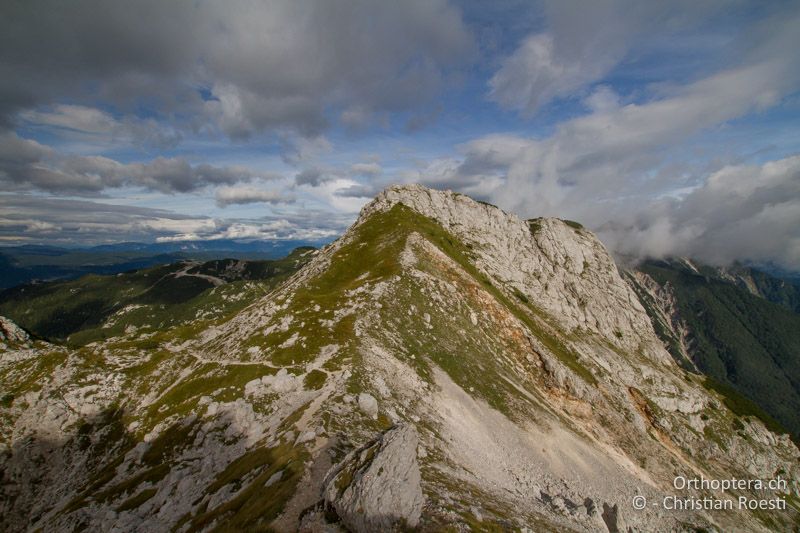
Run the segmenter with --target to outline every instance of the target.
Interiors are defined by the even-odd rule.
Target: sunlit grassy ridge
[[[310,395],[323,392],[339,369],[347,368],[345,388],[335,394],[370,392],[377,395],[364,360],[367,337],[391,349],[425,381],[434,384],[433,365],[442,369],[462,388],[513,419],[523,412],[532,412],[530,403],[546,403],[535,385],[542,372],[525,356],[529,351],[525,334],[534,335],[554,356],[591,385],[595,377],[575,353],[558,339],[559,333],[535,305],[485,276],[473,263],[473,250],[434,221],[399,203],[387,211],[375,213],[352,230],[334,251],[327,267],[285,291],[268,292],[289,274],[281,272],[259,288],[241,286],[252,281],[236,281],[204,290],[185,301],[147,302],[155,273],[134,275],[129,283],[115,287],[106,280],[82,279],[63,287],[79,288],[89,296],[120,289],[141,307],[131,308],[107,328],[88,328],[73,334],[71,340],[82,346],[72,354],[89,375],[108,366],[102,355],[109,352],[121,360],[125,394],[150,400],[132,416],[121,408],[115,419],[91,430],[107,436],[100,467],[76,498],[63,509],[65,513],[93,502],[111,502],[119,513],[162,499],[156,487],[182,459],[182,454],[197,439],[201,421],[193,419],[209,401],[224,403],[245,398],[245,384],[287,367]],[[294,441],[301,420],[309,412],[312,400],[279,412],[272,443],[261,441],[225,467],[203,491],[205,502],[182,518],[176,527],[252,530],[264,530],[286,505],[306,469],[307,449]],[[268,321],[246,335],[235,334],[239,353],[199,342],[208,326],[224,329],[226,321],[266,303],[280,303]],[[412,234],[418,235],[442,253],[413,248],[417,260],[413,268],[439,283],[453,285],[459,296],[449,301],[432,300],[430,288],[406,268],[402,256]],[[134,467],[120,474],[122,460],[153,428],[160,428]],[[358,417],[362,432],[380,432],[393,423],[382,410],[377,418]],[[354,418],[329,416],[323,407],[321,415],[327,432],[349,431]],[[275,413],[275,394],[248,399],[254,411],[268,415]],[[194,269],[194,273],[219,277],[232,265],[217,263]],[[224,487],[237,491],[231,499],[211,506],[209,498]],[[31,379],[50,368],[44,360],[30,367]],[[225,298],[247,289],[247,297],[228,303]],[[315,361],[329,347],[336,347],[324,364]],[[174,269],[159,269],[160,280],[168,280]],[[215,314],[198,313],[209,306],[223,309]],[[93,344],[99,331],[107,340]],[[54,296],[51,307],[65,304]],[[140,333],[124,333],[133,324]],[[125,430],[134,421],[137,428]]]
[[[407,276],[388,294],[379,299],[381,319],[371,334],[384,340],[388,335],[400,341],[399,350],[426,381],[433,382],[429,363],[434,363],[446,371],[456,383],[482,397],[495,407],[509,414],[515,412],[507,402],[512,398],[519,402],[519,392],[510,381],[515,366],[532,366],[520,355],[524,349],[504,336],[481,330],[471,323],[470,312],[482,313],[484,309],[477,293],[488,293],[495,314],[518,319],[516,337],[523,335],[520,325],[541,341],[543,345],[565,365],[591,385],[597,381],[577,354],[557,338],[556,329],[532,303],[510,296],[506,290],[496,286],[473,265],[470,248],[434,221],[401,204],[397,204],[387,211],[375,213],[354,229],[348,240],[335,252],[327,269],[294,292],[288,305],[270,318],[270,325],[290,321],[291,325],[284,330],[268,329],[269,333],[257,332],[244,343],[244,351],[254,346],[261,349],[271,364],[278,366],[301,366],[313,360],[323,346],[334,344],[340,348],[338,356],[327,363],[328,369],[338,368],[339,362],[354,361],[350,392],[359,392],[365,385],[359,370],[358,339],[354,330],[354,309],[360,289],[374,290],[380,282],[400,280],[403,270],[400,259],[410,234],[417,233],[444,253],[461,271],[455,272],[424,257],[418,268],[447,282],[457,281],[460,290],[472,300],[472,307],[438,309],[415,281]]]
[[[17,406],[17,397],[69,367],[70,384],[61,390],[41,389],[52,398],[68,396],[72,388],[110,387],[118,401],[109,415],[97,420],[90,413],[77,422],[78,434],[64,446],[91,455],[87,474],[55,511],[57,519],[73,520],[89,509],[108,509],[123,517],[161,515],[172,509],[168,527],[176,531],[269,531],[318,508],[321,476],[350,452],[399,422],[413,423],[423,447],[417,458],[427,504],[434,510],[425,525],[440,531],[449,526],[501,532],[515,527],[516,510],[496,499],[478,480],[461,479],[454,471],[481,472],[477,463],[464,463],[447,444],[463,430],[465,438],[484,444],[467,413],[479,414],[491,437],[512,427],[565,428],[587,442],[598,437],[621,446],[635,465],[645,469],[661,466],[652,457],[658,443],[680,454],[687,451],[686,440],[670,440],[677,426],[669,411],[670,396],[652,398],[649,377],[614,394],[608,387],[613,366],[602,360],[604,354],[625,364],[651,364],[643,348],[626,349],[597,334],[567,330],[539,305],[537,295],[483,270],[497,249],[467,235],[459,239],[434,220],[400,203],[364,217],[339,241],[319,253],[308,268],[290,277],[300,258],[289,269],[242,273],[242,263],[227,260],[179,267],[187,276],[175,277],[176,270],[163,269],[158,280],[146,279],[122,304],[98,326],[72,333],[73,350],[58,347],[15,366],[16,376],[1,376],[21,383],[2,405]],[[735,438],[755,441],[748,421],[713,402],[694,415],[702,421],[687,430],[722,453],[737,451]],[[601,431],[636,423],[639,415],[646,429],[607,437]],[[217,284],[183,300],[192,277],[202,283]],[[343,491],[356,477],[346,469],[335,485]],[[486,456],[501,465],[506,447]],[[714,473],[713,463],[704,458],[695,463]],[[572,223],[567,234],[586,232]],[[687,381],[701,384],[699,376],[683,375]],[[528,222],[535,239],[537,222]]]

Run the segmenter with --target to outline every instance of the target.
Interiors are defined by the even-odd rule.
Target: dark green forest
[[[760,285],[770,291],[770,300],[752,294],[740,285],[713,275],[711,269],[700,269],[699,273],[677,264],[668,262],[648,262],[638,268],[662,285],[669,283],[674,290],[680,316],[691,331],[690,353],[698,369],[708,377],[707,385],[724,396],[729,407],[740,414],[760,416],[773,429],[781,427],[797,440],[800,435],[800,314],[789,310],[798,290],[793,284],[759,273]],[[789,289],[782,293],[778,290],[782,286]]]

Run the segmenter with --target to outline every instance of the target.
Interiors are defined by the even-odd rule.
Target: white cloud
[[[655,193],[684,185],[671,179],[647,179],[648,175],[661,164],[670,149],[681,145],[693,135],[773,103],[797,86],[800,81],[800,66],[794,58],[786,57],[743,66],[715,74],[686,86],[675,89],[667,96],[647,103],[616,106],[608,104],[592,113],[560,124],[553,135],[544,139],[527,139],[511,136],[488,136],[467,144],[466,166],[503,168],[507,182],[491,195],[503,205],[530,213],[547,214],[583,209],[587,211],[600,202],[629,194]]]
[[[375,162],[371,162],[367,163],[358,163],[351,165],[351,171],[354,175],[370,177],[374,177],[379,175],[382,173],[382,169],[381,165]]]
[[[299,186],[318,187],[326,183],[338,180],[352,180],[356,178],[363,178],[369,181],[375,181],[381,176],[383,169],[381,165],[375,162],[364,162],[360,163],[355,163],[345,168],[328,166],[329,167],[314,166],[306,168],[295,175],[295,184]]]
[[[215,229],[204,231],[191,231],[157,238],[156,242],[203,241],[209,241],[227,239],[244,241],[249,240],[300,240],[317,241],[331,238],[339,234],[337,230],[318,228],[302,228],[286,219],[276,219],[267,222],[249,221],[245,222],[233,221],[216,221]]]
[[[338,212],[353,214],[358,212],[363,205],[371,199],[362,196],[346,194],[349,191],[353,191],[362,184],[350,178],[342,178],[338,177],[324,182],[310,191],[318,199]]]
[[[146,218],[130,222],[131,230],[147,233],[198,233],[215,231],[217,228],[217,224],[213,219],[199,218],[185,218],[179,219],[160,217]]]
[[[119,119],[107,112],[87,106],[59,104],[47,109],[29,110],[24,111],[18,116],[28,127],[45,128],[56,133],[64,138],[102,143],[128,143],[144,147],[165,149],[175,147],[183,137],[180,132],[166,124],[160,123],[153,118],[143,119],[132,116],[127,116]]]
[[[620,59],[612,55],[581,59],[570,62],[562,62],[556,56],[555,43],[551,34],[538,34],[526,38],[515,52],[505,60],[502,66],[490,81],[490,96],[505,107],[521,110],[531,114],[557,96],[567,94],[604,75]]]
[[[19,117],[29,124],[52,126],[89,134],[111,134],[118,126],[117,120],[110,114],[97,109],[83,106],[59,104],[55,106],[50,110],[28,110],[21,113]]]
[[[300,213],[278,213],[252,220],[212,218],[201,216],[189,216],[164,210],[128,206],[94,201],[54,199],[28,194],[0,194],[0,241],[19,240],[21,235],[28,240],[55,244],[86,245],[124,241],[134,242],[235,239],[242,240],[303,240],[316,241],[329,239],[341,233],[353,219],[350,214],[342,215],[311,208],[305,209]]]
[[[703,184],[681,198],[667,198],[632,213],[627,218],[610,221],[599,228],[601,236],[615,249],[626,254],[659,257],[670,255],[690,256],[715,264],[726,264],[736,260],[747,260],[760,262],[775,262],[789,268],[800,268],[800,236],[797,231],[800,226],[800,154],[761,165],[728,165],[708,176]]]
[[[692,162],[690,149],[693,137],[736,118],[774,106],[800,87],[800,60],[793,50],[800,48],[800,13],[795,12],[771,21],[769,31],[742,56],[739,64],[686,84],[663,88],[649,101],[623,104],[609,88],[601,88],[586,99],[590,113],[558,124],[550,137],[528,138],[511,135],[487,135],[464,145],[465,158],[458,167],[442,174],[438,182],[464,191],[484,177],[483,185],[494,184],[486,193],[491,201],[525,216],[558,216],[577,219],[596,229],[618,251],[648,255],[687,254],[717,262],[738,259],[777,260],[787,266],[800,267],[796,249],[798,221],[794,217],[800,192],[789,185],[798,181],[795,157],[757,167],[735,165],[720,169],[720,164],[702,157]],[[674,158],[683,162],[674,170],[667,163]],[[426,174],[436,175],[436,168]]]
[[[544,1],[548,26],[546,30],[526,36],[512,54],[505,58],[489,82],[490,98],[507,108],[519,110],[530,116],[552,100],[575,95],[592,83],[602,79],[630,53],[645,36],[652,40],[654,35],[672,35],[674,39],[680,39],[680,32],[699,25],[704,20],[737,2],[724,0],[708,2],[643,2],[635,0],[598,0],[580,3],[560,0]]]
[[[296,174],[295,179],[295,184],[299,186],[307,185],[305,186],[317,187],[326,181],[330,181],[336,177],[330,171],[315,167],[307,168]]]

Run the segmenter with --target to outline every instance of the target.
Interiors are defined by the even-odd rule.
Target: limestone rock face
[[[12,347],[26,347],[30,345],[30,339],[27,333],[11,320],[0,315],[0,349],[6,349]]]
[[[367,393],[360,393],[358,397],[358,404],[361,411],[372,418],[377,418],[378,412],[378,404],[376,399],[371,395]]]
[[[357,533],[379,531],[392,531],[401,528],[413,528],[418,525],[424,500],[421,485],[421,478],[417,458],[418,434],[412,425],[400,425],[391,429],[366,446],[347,455],[343,461],[327,474],[324,486],[324,497],[326,504],[333,508],[348,529]]]
[[[630,285],[636,292],[642,302],[647,302],[653,315],[652,319],[660,324],[662,331],[671,338],[676,354],[684,364],[691,368],[696,368],[691,358],[692,342],[688,326],[679,314],[677,300],[672,287],[668,284],[662,287],[648,275],[642,272],[633,270],[625,273]]]
[[[474,250],[474,261],[478,268],[499,282],[510,286],[539,307],[557,317],[567,330],[584,330],[600,334],[612,343],[626,349],[643,346],[651,357],[666,360],[646,312],[633,291],[622,278],[612,257],[600,241],[590,232],[579,225],[554,218],[541,218],[525,221],[494,206],[476,201],[462,194],[429,189],[418,185],[389,187],[362,209],[359,221],[368,219],[373,213],[390,209],[393,205],[401,203],[436,221]]]

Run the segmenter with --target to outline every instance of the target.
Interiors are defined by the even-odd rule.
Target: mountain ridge
[[[322,249],[305,267],[267,294],[252,292],[250,303],[231,318],[144,336],[133,332],[70,352],[55,346],[7,353],[0,360],[3,380],[19,392],[1,419],[11,439],[3,456],[2,470],[17,483],[16,504],[4,522],[52,528],[89,524],[102,529],[209,530],[272,528],[279,531],[369,530],[365,524],[414,525],[420,530],[481,529],[604,531],[636,529],[745,528],[761,532],[797,522],[796,506],[781,514],[635,510],[629,506],[634,495],[657,501],[670,491],[675,476],[768,478],[782,473],[792,482],[786,498],[798,497],[798,450],[785,435],[775,435],[754,418],[737,416],[696,376],[681,370],[660,342],[644,308],[600,242],[586,230],[555,219],[527,221],[459,195],[415,186],[390,188],[365,207],[355,224],[338,240]],[[64,473],[35,467],[38,447],[18,445],[43,429],[60,445],[48,449],[76,466],[74,478],[47,486],[34,479]],[[370,482],[385,471],[400,472],[382,504],[368,497]],[[59,412],[57,395],[73,402]]]

